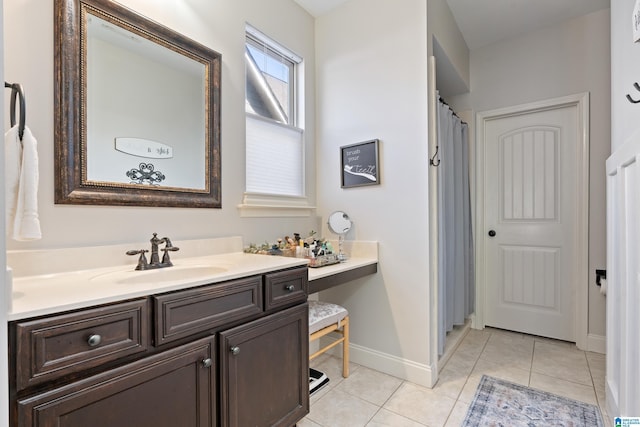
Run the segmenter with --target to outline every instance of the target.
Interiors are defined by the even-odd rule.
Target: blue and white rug
[[[597,406],[570,399],[491,377],[486,375],[482,377],[474,398],[461,427],[479,427],[483,426],[500,427],[544,427],[548,426],[559,427],[604,427],[600,411]]]

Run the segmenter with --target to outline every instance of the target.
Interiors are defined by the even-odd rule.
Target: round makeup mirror
[[[343,246],[345,235],[352,227],[352,222],[349,217],[345,212],[341,211],[336,211],[331,214],[328,219],[328,226],[330,230],[334,233],[338,234],[339,238],[339,250],[338,259],[342,262],[346,261],[347,258],[343,251]]]

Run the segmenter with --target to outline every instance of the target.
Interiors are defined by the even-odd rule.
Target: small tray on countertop
[[[335,264],[340,263],[339,255],[335,254],[329,254],[327,255],[321,255],[314,258],[310,258],[308,267],[312,268],[317,268]]]

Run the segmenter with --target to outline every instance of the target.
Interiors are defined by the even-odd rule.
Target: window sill
[[[309,205],[306,197],[294,197],[277,195],[245,193],[243,199],[243,203],[237,206],[240,212],[240,217],[310,217],[316,207]]]

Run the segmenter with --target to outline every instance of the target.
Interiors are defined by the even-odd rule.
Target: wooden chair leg
[[[346,316],[343,321],[344,325],[343,326],[343,336],[344,340],[342,344],[343,344],[343,377],[348,379],[349,373],[349,316]]]

